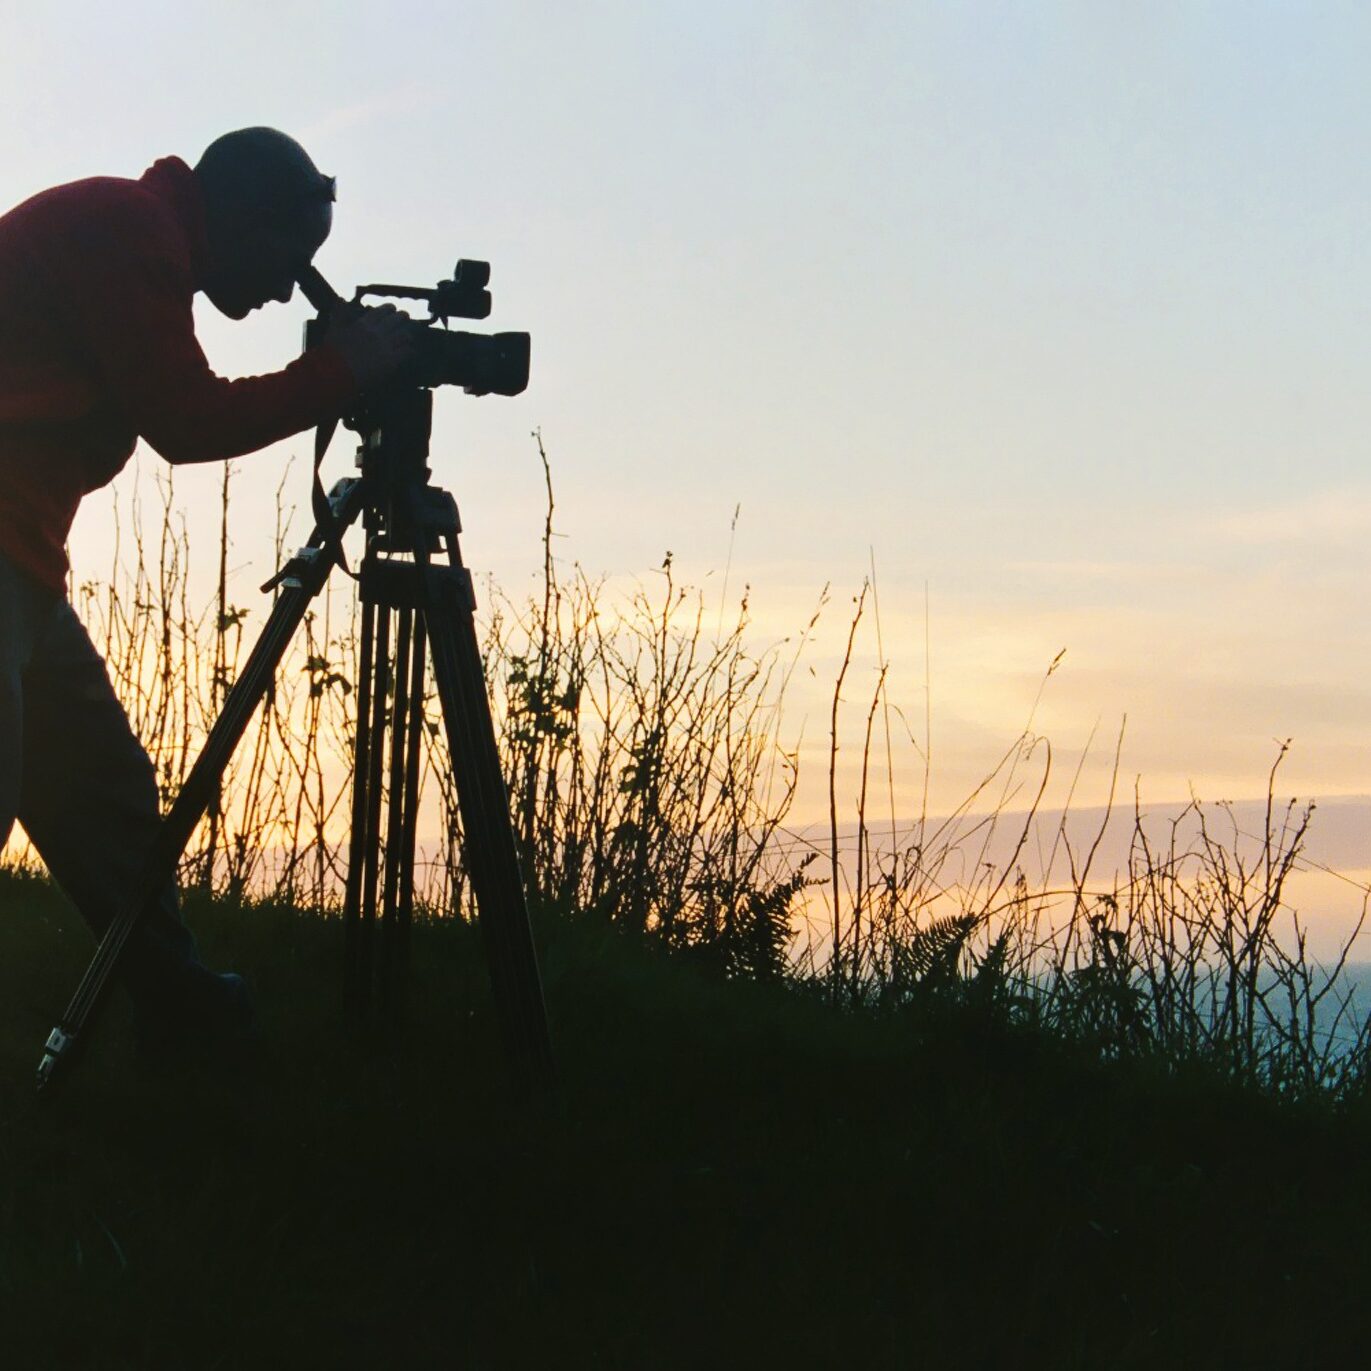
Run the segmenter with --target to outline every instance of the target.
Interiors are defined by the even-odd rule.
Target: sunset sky
[[[533,383],[518,400],[440,398],[435,468],[465,510],[468,560],[516,590],[537,568],[542,478],[529,431],[541,426],[558,486],[559,555],[629,585],[673,552],[682,573],[720,594],[735,506],[740,506],[728,596],[751,583],[759,643],[799,629],[827,581],[833,590],[793,725],[818,743],[847,610],[874,558],[893,696],[921,725],[925,671],[932,686],[935,804],[956,800],[1023,726],[1044,670],[1066,648],[1036,715],[1066,773],[1095,722],[1106,737],[1129,715],[1123,770],[1156,799],[1259,795],[1279,737],[1294,738],[1283,783],[1298,795],[1371,792],[1371,387],[1371,86],[1371,11],[1355,5],[871,5],[782,3],[536,4],[70,4],[61,9],[0,0],[0,201],[90,174],[134,175],[168,152],[192,160],[221,131],[264,122],[296,135],[340,184],[335,231],[316,263],[340,288],[362,280],[435,281],[463,254],[493,261],[494,326],[533,332]],[[299,300],[234,325],[200,302],[201,337],[217,369],[231,375],[276,370],[294,355],[307,309]],[[307,500],[303,438],[240,463],[235,534],[244,603],[270,560],[270,499],[291,452],[295,498]],[[78,569],[103,569],[113,530],[108,496],[90,498],[72,537]],[[209,537],[217,469],[177,474],[194,527]],[[875,681],[876,643],[864,636],[848,694],[859,702]],[[1101,795],[1108,747],[1081,789]]]

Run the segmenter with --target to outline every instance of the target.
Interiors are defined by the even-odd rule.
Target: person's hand
[[[356,313],[349,313],[327,329],[323,340],[340,352],[352,371],[360,390],[368,390],[390,379],[415,356],[418,346],[418,331],[422,326],[392,304],[373,307],[360,307]]]

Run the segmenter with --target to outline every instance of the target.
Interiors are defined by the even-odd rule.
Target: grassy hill
[[[565,1085],[550,1117],[527,1117],[506,1091],[475,932],[453,923],[417,927],[408,1027],[358,1040],[339,1025],[341,925],[285,910],[193,904],[188,916],[212,965],[241,969],[255,984],[267,1041],[258,1062],[227,1078],[140,1074],[133,1059],[125,1004],[116,1002],[80,1068],[49,1098],[35,1100],[30,1085],[42,1040],[91,951],[80,921],[44,883],[1,880],[0,902],[0,1360],[12,1367],[464,1367],[1314,1367],[1360,1364],[1370,1323],[1364,1285],[1371,1263],[1371,1122],[1360,1113],[1278,1104],[1204,1078],[1100,1065],[1040,1034],[994,1028],[963,1013],[920,1023],[843,1016],[793,989],[720,981],[584,922],[540,921],[544,973]]]

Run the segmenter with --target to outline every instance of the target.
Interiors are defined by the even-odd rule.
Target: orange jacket
[[[178,157],[161,158],[137,180],[99,177],[43,191],[0,217],[0,550],[42,583],[63,594],[67,572],[66,541],[81,496],[110,482],[130,458],[140,435],[170,463],[199,462],[242,455],[340,414],[355,392],[352,374],[340,354],[328,346],[313,349],[277,373],[231,381],[213,374],[193,332],[192,299],[204,276],[208,248],[202,196],[193,171]]]

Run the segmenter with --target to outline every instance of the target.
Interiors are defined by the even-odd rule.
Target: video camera
[[[362,307],[365,296],[420,300],[430,309],[428,321],[412,321],[421,338],[416,360],[405,367],[392,384],[428,388],[458,384],[469,394],[517,395],[526,388],[529,376],[530,334],[522,332],[483,334],[448,330],[450,318],[484,319],[490,314],[492,302],[488,286],[491,268],[487,262],[464,259],[457,262],[452,278],[431,288],[383,284],[359,285],[350,302],[341,298],[314,267],[306,267],[296,277],[303,293],[320,315],[306,325],[305,344],[307,348],[321,340],[329,323],[340,313]]]

